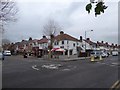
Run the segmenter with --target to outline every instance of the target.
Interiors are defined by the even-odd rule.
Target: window
[[[56,42],[53,44],[56,45]]]
[[[59,42],[56,42],[57,45],[59,45]]]
[[[62,44],[64,44],[64,41],[62,41]]]
[[[59,45],[59,42],[56,41],[54,44],[55,45]]]
[[[84,45],[81,46],[84,47]]]
[[[60,46],[60,48],[64,48],[64,46]]]
[[[69,44],[69,41],[67,41],[67,44]]]
[[[75,47],[75,43],[73,43],[73,47]]]
[[[78,45],[79,45],[78,41],[77,44]]]

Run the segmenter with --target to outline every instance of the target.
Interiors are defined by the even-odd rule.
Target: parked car
[[[4,56],[2,52],[0,52],[0,60],[4,60]]]
[[[97,50],[96,51],[92,51],[91,54],[91,56],[95,56],[93,57],[98,58],[101,56],[99,55],[102,55],[101,51]]]
[[[118,56],[118,51],[112,51],[112,56]]]
[[[6,50],[3,52],[4,56],[11,56],[11,51],[7,50]]]

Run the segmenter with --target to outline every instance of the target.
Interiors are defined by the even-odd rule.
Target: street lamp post
[[[3,27],[3,21],[1,17],[0,19],[0,51],[1,51],[4,49],[2,48],[3,42],[2,42],[4,30]]]
[[[69,48],[69,41],[67,44],[68,54],[68,59],[70,57]]]
[[[86,59],[86,54],[87,56],[86,51],[86,38],[87,32],[94,31],[92,30],[87,30],[89,31],[85,31],[85,61]]]

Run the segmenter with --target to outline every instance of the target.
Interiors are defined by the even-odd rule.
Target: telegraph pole
[[[3,44],[2,45],[3,35],[4,30],[3,27],[3,22],[1,17],[0,19],[0,51],[4,50],[3,49],[2,46]]]

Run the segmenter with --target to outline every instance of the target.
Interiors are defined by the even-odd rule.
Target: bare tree
[[[15,16],[18,11],[18,9],[16,5],[16,2],[12,0],[0,0],[0,20],[4,21],[2,22],[15,21],[16,20]]]
[[[51,50],[53,48],[54,36],[62,29],[60,25],[54,20],[53,19],[49,19],[47,23],[43,26],[43,34],[49,37],[50,38],[50,42],[48,47],[49,49],[49,58],[51,58],[52,57]]]
[[[8,44],[12,42],[8,39],[2,39],[2,44],[5,45],[3,44]]]
[[[5,23],[9,22],[10,21],[16,21],[17,19],[16,20],[15,16],[18,11],[18,9],[16,5],[15,1],[11,0],[0,0],[0,50],[2,47],[1,48],[2,44],[1,46],[2,42],[2,37],[5,29],[4,28]]]

